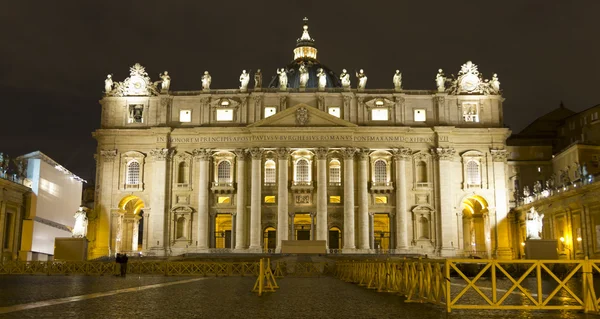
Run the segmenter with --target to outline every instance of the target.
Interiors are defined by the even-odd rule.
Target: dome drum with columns
[[[97,257],[122,252],[162,255],[281,252],[282,240],[325,240],[329,254],[427,254],[431,256],[480,256],[513,258],[513,250],[508,239],[506,181],[505,141],[510,132],[503,125],[502,98],[498,90],[487,90],[474,63],[464,66],[456,81],[448,81],[440,69],[430,90],[403,90],[396,82],[390,84],[391,90],[348,90],[342,87],[340,77],[318,62],[314,45],[305,20],[303,36],[297,41],[294,60],[287,68],[287,88],[281,89],[278,77],[271,82],[275,88],[270,90],[245,89],[217,90],[210,88],[210,73],[198,76],[204,78],[202,91],[178,92],[149,79],[143,67],[136,65],[125,82],[106,82],[106,95],[100,102],[102,109],[101,127],[92,134],[98,142],[96,218],[90,221],[90,256]],[[320,91],[318,72],[325,77],[326,88]],[[301,87],[301,65],[307,70]]]

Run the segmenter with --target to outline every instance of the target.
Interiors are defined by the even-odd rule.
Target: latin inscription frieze
[[[382,142],[427,143],[434,143],[434,137],[402,136],[361,136],[339,135],[253,135],[251,136],[205,136],[183,137],[170,137],[168,142],[182,144],[205,143],[249,142],[296,141],[331,141],[354,142]],[[166,142],[166,137],[157,137],[157,142],[161,143]]]

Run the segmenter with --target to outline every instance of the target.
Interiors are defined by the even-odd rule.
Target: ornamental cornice
[[[412,150],[409,148],[400,148],[398,149],[393,149],[392,151],[394,159],[398,161],[401,160],[407,160],[411,158],[412,156]]]
[[[315,154],[318,160],[326,159],[328,154],[328,148],[316,148],[314,151]]]
[[[350,148],[341,148],[340,151],[344,159],[353,159],[355,154],[357,151],[357,149],[352,147]]]
[[[494,149],[490,150],[491,155],[494,162],[506,162],[508,153],[507,150],[501,149]]]
[[[436,159],[441,160],[445,160],[449,161],[453,160],[456,154],[456,150],[452,148],[435,148],[431,150],[432,154]]]
[[[170,158],[173,152],[167,148],[156,148],[158,149],[154,149],[150,150],[149,155],[156,161],[163,161],[167,159],[168,158]]]
[[[291,153],[291,150],[288,148],[277,148],[276,150],[277,158],[280,160],[287,160],[289,157]]]
[[[259,148],[251,148],[247,150],[250,154],[253,160],[260,160],[262,157],[263,150]]]
[[[111,150],[100,150],[100,155],[102,158],[103,162],[111,162],[116,158],[117,154],[117,150],[115,149]]]
[[[193,154],[194,157],[200,160],[205,160],[205,161],[210,159],[212,151],[209,149],[199,148],[201,149],[194,149],[192,154]]]

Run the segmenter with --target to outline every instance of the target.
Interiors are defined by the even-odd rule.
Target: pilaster
[[[249,249],[255,252],[260,252],[261,250],[262,229],[261,224],[261,171],[262,149],[256,148],[252,148],[248,150],[252,157],[251,186],[252,184],[251,194],[250,240],[250,245]]]
[[[451,177],[452,171],[451,162],[454,158],[456,154],[455,148],[436,148],[431,150],[438,167],[438,188],[437,192],[439,200],[438,202],[439,220],[438,227],[439,235],[435,237],[439,240],[436,245],[439,255],[443,257],[455,255],[453,244],[457,237],[455,226],[455,222],[452,209],[452,190]]]
[[[193,152],[194,157],[198,159],[198,166],[199,174],[197,191],[198,189],[198,205],[197,238],[197,249],[201,250],[205,250],[209,248],[209,215],[208,217],[209,209],[209,163],[211,156],[211,149],[195,149]]]
[[[369,149],[361,149],[357,152],[359,160],[359,170],[358,193],[359,204],[358,209],[358,218],[359,226],[358,224],[359,236],[359,249],[366,250],[371,248],[369,237],[370,230],[369,223],[369,215],[368,206],[369,202],[368,195],[368,174],[369,170],[368,165]]]
[[[242,250],[247,247],[246,240],[246,192],[245,188],[246,184],[246,150],[242,149],[236,149],[235,151],[237,163],[237,184],[235,230],[235,239],[234,241],[236,250]]]
[[[412,150],[408,148],[403,148],[399,149],[394,149],[393,152],[395,168],[396,198],[396,249],[403,250],[407,250],[409,245],[408,238],[408,230],[409,220],[408,216],[407,195],[406,163],[412,156]]]
[[[495,198],[495,218],[491,220],[494,221],[497,241],[495,254],[497,259],[511,259],[513,254],[510,243],[510,227],[508,219],[508,200],[506,184],[506,167],[507,151],[498,149],[499,150],[490,150],[493,163],[493,174]]]
[[[99,171],[98,176],[99,198],[96,198],[96,205],[97,219],[95,222],[96,227],[95,232],[95,241],[92,250],[90,254],[90,258],[98,258],[103,256],[107,256],[115,249],[111,242],[111,206],[112,208],[111,196],[113,184],[113,178],[115,170],[114,164],[117,156],[117,149],[111,150],[100,150],[97,170]]]
[[[152,171],[152,181],[150,203],[152,210],[150,237],[150,250],[160,250],[159,254],[164,254],[164,251],[168,245],[165,229],[166,201],[166,175],[167,161],[172,154],[172,151],[166,148],[151,149],[149,153],[152,160],[153,158]]]
[[[278,161],[277,165],[278,173],[278,177],[277,184],[278,188],[277,205],[278,213],[277,218],[278,222],[277,231],[277,238],[276,251],[281,252],[281,241],[287,239],[288,233],[288,169],[290,152],[290,148],[280,148],[276,150]]]
[[[327,199],[327,160],[328,148],[316,148],[315,152],[317,160],[317,224],[316,239],[328,241],[327,216],[328,216],[327,207],[328,202]]]
[[[358,151],[354,148],[342,148],[341,152],[344,158],[344,209],[343,244],[343,250],[350,252],[356,248],[355,241],[354,208],[354,154]]]

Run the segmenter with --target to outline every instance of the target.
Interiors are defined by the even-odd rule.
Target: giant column
[[[261,168],[262,150],[258,148],[251,148],[249,151],[252,157],[251,198],[250,240],[250,245],[249,249],[258,252],[261,250],[261,241],[262,237],[261,224]]]
[[[151,214],[151,230],[149,236],[151,250],[157,250],[162,251],[158,254],[162,255],[167,247],[166,242],[167,234],[165,234],[165,211],[166,205],[165,201],[166,195],[166,172],[167,160],[171,152],[166,148],[150,149],[150,156],[153,158],[154,162],[152,166],[152,184],[150,200]]]
[[[198,197],[197,244],[197,249],[209,249],[208,239],[209,241],[209,199],[208,195],[209,191],[209,162],[211,153],[210,149],[194,149],[194,155],[198,160],[199,169]]]
[[[409,222],[407,202],[407,190],[406,167],[406,163],[412,154],[411,150],[407,148],[401,148],[394,151],[395,170],[396,196],[396,249],[400,250],[404,250],[408,249],[408,228]]]
[[[281,252],[281,244],[282,240],[288,240],[288,165],[290,150],[287,148],[280,148],[276,150],[278,158],[277,168],[278,170],[278,178],[277,182],[278,188],[277,203],[278,215],[276,252]]]
[[[246,184],[246,171],[245,166],[246,150],[242,149],[236,149],[235,152],[237,156],[237,187],[236,204],[235,227],[235,250],[241,250],[247,248],[246,241],[246,192],[245,188]]]
[[[506,183],[507,178],[505,169],[506,164],[507,150],[491,150],[493,165],[494,191],[495,197],[495,220],[491,219],[495,223],[496,242],[497,245],[495,254],[497,259],[512,259],[512,251],[509,239],[510,227],[508,217],[508,203]]]
[[[454,148],[437,148],[432,151],[438,163],[438,188],[439,204],[438,208],[439,212],[439,228],[440,234],[436,236],[437,244],[440,256],[454,256],[454,241],[457,240],[453,210],[452,197],[452,169],[451,164],[456,152]]]
[[[353,159],[356,152],[356,148],[341,148],[344,159],[344,225],[343,250],[353,250],[355,249],[354,208],[354,161]]]
[[[358,195],[359,203],[358,212],[359,216],[358,218],[359,226],[358,224],[359,234],[359,249],[367,250],[371,248],[370,241],[370,227],[368,205],[368,165],[369,149],[362,149],[358,151],[359,161],[359,176],[358,189],[359,197]]]
[[[315,152],[317,159],[317,225],[316,240],[328,240],[328,222],[327,203],[328,205],[327,196],[327,158],[328,148],[317,148]]]

